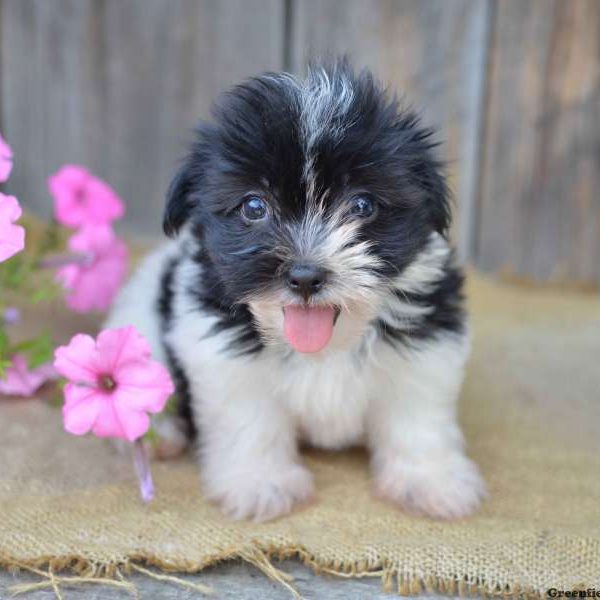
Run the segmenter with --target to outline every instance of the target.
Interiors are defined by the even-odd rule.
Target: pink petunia
[[[0,134],[0,182],[4,182],[8,180],[13,166],[13,153],[11,148]]]
[[[87,226],[71,237],[68,243],[69,250],[77,256],[78,260],[59,269],[56,276],[68,292],[66,299],[68,307],[77,312],[86,312],[94,310],[105,310],[109,308],[124,279],[127,269],[128,250],[124,242],[118,239],[110,226],[101,226],[97,227]]]
[[[21,312],[19,308],[10,306],[4,309],[3,317],[3,321],[5,325],[12,325],[16,324],[20,321],[21,317]]]
[[[54,214],[57,221],[63,225],[73,228],[89,225],[106,225],[123,216],[124,212],[124,206],[122,201],[113,189],[106,183],[91,173],[84,167],[76,165],[66,165],[48,179],[48,188],[54,199]]]
[[[151,349],[145,338],[131,325],[123,328],[102,330],[95,341],[91,336],[81,334],[75,335],[67,346],[56,348],[54,365],[57,371],[69,380],[64,389],[65,400],[63,415],[65,430],[76,435],[82,435],[92,431],[97,437],[114,437],[134,441],[146,433],[150,424],[148,413],[157,413],[163,410],[168,398],[175,390],[168,371],[162,364],[151,359]]]
[[[12,196],[8,196],[0,193],[0,262],[3,262],[15,254],[23,250],[25,241],[25,231],[23,227],[14,224],[21,216],[22,210],[16,198]]]
[[[45,383],[57,377],[56,369],[50,364],[45,364],[33,369],[29,370],[26,359],[23,355],[17,354],[11,358],[11,366],[7,368],[4,375],[0,380],[0,394],[9,396],[30,397]]]

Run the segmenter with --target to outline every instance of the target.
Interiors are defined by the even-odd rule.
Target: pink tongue
[[[303,353],[313,353],[322,350],[328,343],[332,335],[334,323],[334,309],[325,307],[308,307],[291,305],[284,308],[284,335],[293,348],[297,351]]]

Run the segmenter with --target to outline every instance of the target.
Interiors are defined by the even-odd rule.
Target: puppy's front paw
[[[312,475],[304,466],[293,464],[277,469],[261,469],[249,470],[244,476],[237,473],[231,477],[220,475],[217,479],[205,478],[208,498],[219,503],[224,513],[235,520],[246,519],[252,519],[256,521],[267,521],[283,515],[289,513],[295,503],[306,501],[312,497],[314,491]]]
[[[440,519],[457,519],[468,516],[476,510],[486,495],[486,487],[476,465],[464,455],[455,453],[441,459],[412,461],[396,459],[389,462],[375,475],[375,491],[378,496],[402,505],[407,511],[420,515]]]

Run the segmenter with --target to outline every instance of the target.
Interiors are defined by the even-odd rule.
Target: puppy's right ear
[[[191,195],[193,189],[190,169],[188,164],[184,164],[180,169],[172,181],[167,192],[167,200],[163,218],[163,229],[166,235],[170,237],[175,236],[183,225],[188,219],[193,208],[193,201]]]

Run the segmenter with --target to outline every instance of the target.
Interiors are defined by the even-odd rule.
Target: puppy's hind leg
[[[460,518],[468,515],[476,509],[485,495],[485,485],[476,466],[465,454],[463,437],[456,420],[456,403],[463,377],[464,362],[468,353],[468,342],[465,336],[449,336],[424,343],[423,347],[387,357],[386,370],[381,376],[382,383],[370,411],[368,436],[372,457],[372,466],[376,495],[403,505],[409,512],[444,519]]]

